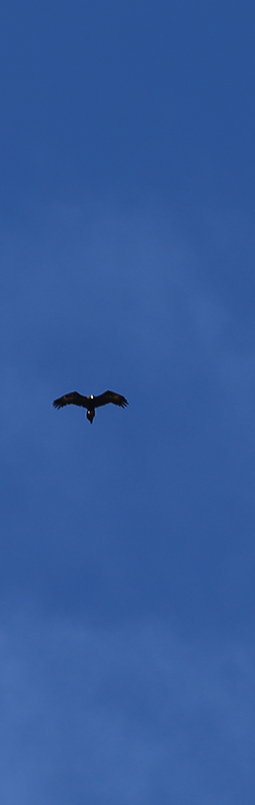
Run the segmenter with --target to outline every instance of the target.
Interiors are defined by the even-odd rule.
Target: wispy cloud
[[[4,395],[1,401],[5,538],[2,542],[1,581],[15,614],[22,599],[51,613],[48,618],[17,614],[2,622],[2,650],[3,754],[2,799],[7,804],[83,805],[84,798],[94,805],[174,803],[184,805],[192,800],[205,805],[252,802],[254,738],[253,652],[247,644],[228,636],[251,611],[248,587],[253,591],[252,556],[248,535],[253,533],[253,487],[248,488],[254,460],[247,458],[252,440],[253,365],[252,326],[245,340],[245,320],[235,336],[235,314],[211,272],[201,272],[213,241],[211,231],[202,252],[174,233],[176,226],[158,213],[120,210],[89,204],[82,209],[63,207],[38,215],[37,233],[16,231],[3,246],[4,275],[2,305]],[[98,392],[110,385],[131,400],[125,418],[104,410],[91,430],[78,410],[55,413],[51,407],[52,398],[73,388],[86,392]],[[218,643],[180,638],[178,630],[167,625],[165,612],[170,624],[174,614],[201,635],[214,616],[218,631]],[[66,612],[78,614],[65,621]],[[92,626],[97,616],[100,627]]]
[[[48,802],[80,803],[86,797],[93,803],[158,803],[159,793],[163,802],[173,800],[183,804],[194,798],[200,803],[218,801],[222,803],[238,802],[241,790],[250,803],[250,788],[254,783],[254,651],[245,644],[229,642],[224,648],[211,643],[201,644],[180,638],[175,630],[159,622],[123,625],[119,630],[92,628],[77,620],[46,620],[22,614],[1,625],[1,651],[2,745],[3,767],[1,778],[2,799],[9,805],[14,805],[19,790],[19,803]]]

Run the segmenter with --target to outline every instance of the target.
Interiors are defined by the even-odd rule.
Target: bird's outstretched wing
[[[88,397],[79,394],[79,393],[75,391],[62,396],[52,402],[54,408],[59,409],[65,406],[70,404],[74,404],[78,406],[81,406],[88,409],[89,407],[89,401]]]
[[[94,407],[99,407],[111,403],[122,407],[123,408],[127,406],[128,402],[125,397],[119,394],[109,390],[107,390],[102,394],[94,397],[93,401]]]

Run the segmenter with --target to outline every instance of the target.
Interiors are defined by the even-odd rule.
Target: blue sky
[[[0,785],[4,805],[84,805],[191,805],[254,803],[254,714],[254,563],[255,339],[254,316],[254,11],[251,2],[101,2],[52,2],[3,2],[1,10],[1,248],[2,500],[1,559],[0,563],[1,747],[4,768]],[[51,400],[71,390],[97,394],[108,388],[124,394],[130,403],[126,411],[110,406],[99,410],[92,428],[79,408],[53,411]]]

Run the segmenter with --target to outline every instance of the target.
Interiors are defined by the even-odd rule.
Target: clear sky
[[[146,805],[253,805],[255,793],[254,595],[255,359],[254,188],[255,184],[254,47],[255,10],[252,1],[218,0],[2,0],[0,15],[1,157],[1,334],[2,514],[0,572],[1,802],[5,805]],[[92,427],[79,407],[54,411],[51,400],[69,391],[98,394],[109,388],[126,396],[130,406],[124,410],[109,406],[98,411]]]

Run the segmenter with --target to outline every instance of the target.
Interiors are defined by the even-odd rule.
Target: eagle
[[[53,401],[53,408],[59,409],[69,404],[73,404],[87,409],[87,418],[92,425],[95,414],[95,408],[111,403],[124,408],[128,405],[128,402],[124,396],[109,390],[108,390],[97,396],[92,395],[88,396],[83,396],[76,391],[66,394],[59,398]]]

